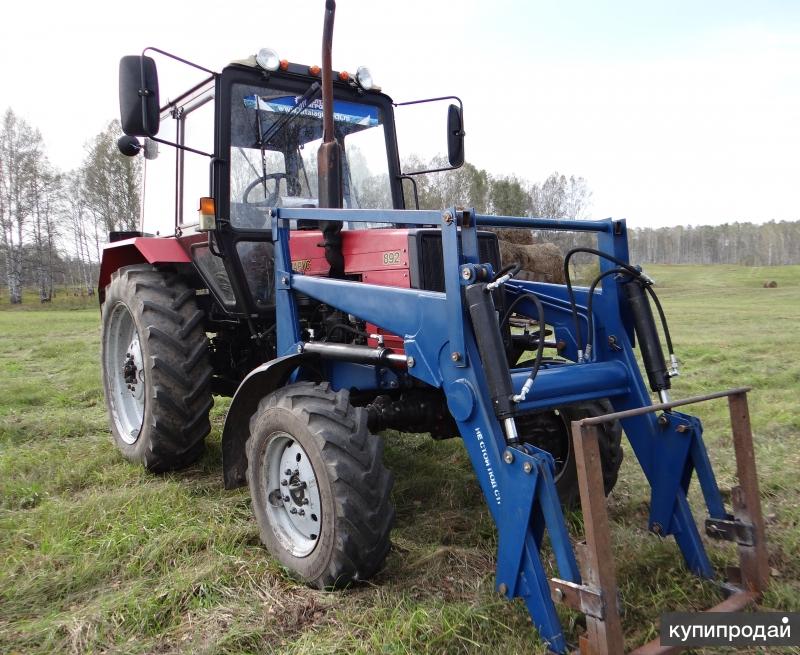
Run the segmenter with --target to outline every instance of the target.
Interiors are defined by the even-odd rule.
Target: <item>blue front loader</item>
[[[403,337],[408,375],[443,390],[496,525],[498,536],[496,589],[508,598],[523,597],[540,635],[554,653],[565,653],[567,647],[540,554],[544,535],[547,530],[561,580],[580,584],[581,577],[553,480],[554,462],[550,454],[533,446],[510,441],[508,427],[493,408],[486,368],[465,300],[465,292],[488,266],[478,260],[477,227],[498,227],[596,232],[598,249],[625,262],[629,261],[625,221],[585,221],[485,216],[452,208],[443,212],[300,209],[277,208],[272,211],[275,249],[278,356],[294,355],[303,351],[295,294],[303,294]],[[503,285],[507,301],[532,292],[542,304],[545,322],[554,329],[565,363],[542,365],[526,398],[515,403],[519,412],[551,408],[594,399],[609,399],[616,412],[653,405],[633,352],[634,328],[620,282],[608,276],[602,289],[594,292],[592,316],[587,315],[588,288],[574,289],[581,338],[576,335],[571,303],[566,286],[510,280]],[[381,286],[293,273],[289,256],[290,220],[347,221],[441,227],[446,293]],[[652,489],[649,528],[662,536],[673,535],[690,570],[705,579],[715,577],[686,498],[692,471],[696,472],[711,519],[728,519],[709,461],[699,419],[675,412],[661,414],[645,413],[621,419],[623,429]],[[328,372],[333,388],[364,387],[374,373],[363,365],[346,362],[330,362]],[[531,371],[527,367],[510,371],[513,393],[518,396]],[[579,357],[579,344],[588,334],[589,320],[594,328],[589,360]],[[535,305],[529,297],[520,299],[516,310],[527,316],[538,317]],[[612,270],[613,264],[601,258],[601,272]]]

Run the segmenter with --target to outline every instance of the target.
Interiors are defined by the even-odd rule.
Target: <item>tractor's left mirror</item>
[[[153,59],[145,56],[125,56],[120,59],[119,79],[120,120],[123,132],[130,136],[153,137],[159,132],[159,95],[157,69]]]

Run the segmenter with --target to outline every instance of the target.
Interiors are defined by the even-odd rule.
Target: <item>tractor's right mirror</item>
[[[157,69],[153,59],[146,56],[126,56],[121,58],[119,70],[119,86],[120,118],[122,130],[126,135],[142,137],[154,137],[159,131],[159,94]]]
[[[463,116],[462,111],[460,106],[451,103],[448,108],[447,125],[447,135],[448,157],[450,165],[454,168],[458,168],[462,166],[464,162],[464,143]]]
[[[461,167],[464,162],[464,131],[463,110],[461,100],[454,96],[446,96],[408,102],[395,103],[395,119],[402,171],[404,175],[418,175],[426,172],[445,171]],[[442,126],[446,124],[446,133],[442,135]]]

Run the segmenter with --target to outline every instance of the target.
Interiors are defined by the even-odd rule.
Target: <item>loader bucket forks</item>
[[[739,485],[732,490],[734,514],[718,519],[712,517],[705,522],[709,536],[737,541],[739,568],[729,567],[728,597],[707,612],[737,612],[759,600],[768,583],[769,569],[747,401],[748,387],[731,390],[573,422],[572,429],[586,539],[580,545],[585,583],[578,585],[555,578],[549,580],[553,598],[586,615],[587,634],[581,637],[579,655],[612,655],[624,653],[624,642],[617,602],[618,594],[608,518],[604,499],[596,427],[601,423],[658,411],[671,412],[672,408],[724,397],[728,399]],[[680,647],[662,646],[658,638],[632,651],[631,655],[652,655],[679,652]],[[685,496],[687,484],[682,480],[682,492]],[[706,502],[712,512],[712,504],[706,495]]]

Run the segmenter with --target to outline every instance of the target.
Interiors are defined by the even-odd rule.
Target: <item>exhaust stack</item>
[[[318,200],[320,208],[339,208],[343,207],[341,148],[334,135],[332,72],[332,42],[336,0],[326,0],[326,6],[323,33],[322,62],[323,142],[318,151]],[[321,226],[326,260],[330,266],[329,277],[344,278],[344,261],[341,248],[342,221],[326,221]]]

